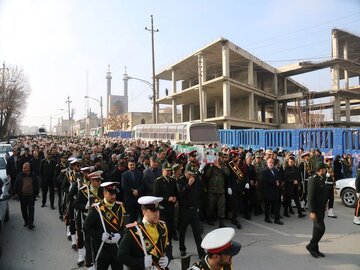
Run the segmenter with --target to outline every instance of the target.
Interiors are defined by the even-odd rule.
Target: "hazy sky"
[[[330,48],[331,28],[337,27],[360,35],[360,0],[354,0],[211,0],[152,1],[118,0],[0,0],[0,62],[5,61],[7,65],[17,65],[23,68],[29,79],[32,89],[23,119],[24,125],[49,125],[51,116],[67,118],[67,113],[60,109],[67,109],[65,102],[69,95],[72,102],[71,106],[76,109],[75,120],[85,116],[85,95],[87,87],[87,73],[89,95],[98,99],[106,94],[106,82],[105,78],[108,64],[111,64],[112,79],[112,94],[123,95],[123,85],[122,77],[125,65],[129,75],[151,81],[151,37],[145,26],[150,27],[150,15],[154,14],[154,24],[160,31],[155,37],[156,71],[161,70],[220,37],[224,37],[263,60],[276,67],[302,59],[317,61],[330,57]],[[132,80],[129,84],[129,111],[151,111],[151,104],[148,98],[152,90],[145,84]],[[312,89],[327,89],[330,84],[330,70],[325,70],[295,78]],[[89,101],[92,111],[99,113],[99,105],[93,101]]]

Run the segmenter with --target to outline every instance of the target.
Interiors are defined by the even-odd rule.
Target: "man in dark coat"
[[[267,168],[263,172],[263,187],[264,195],[263,193],[265,204],[265,222],[272,223],[272,221],[270,218],[270,208],[272,208],[274,212],[275,220],[275,224],[283,225],[283,222],[280,221],[280,207],[278,197],[279,199],[279,189],[280,183],[277,170],[274,167],[274,161],[271,157],[267,161]]]
[[[39,185],[37,177],[31,173],[30,166],[29,162],[25,162],[23,166],[22,172],[17,177],[14,186],[14,194],[17,194],[19,196],[21,208],[22,216],[24,220],[24,227],[28,226],[29,229],[33,229],[35,227],[33,223],[34,223],[34,211],[35,199],[39,192]]]
[[[54,176],[56,164],[56,161],[52,158],[52,154],[50,149],[47,153],[46,159],[43,159],[40,163],[40,170],[39,168],[40,174],[41,183],[42,195],[42,203],[41,207],[44,207],[46,203],[48,189],[50,194],[50,199],[51,209],[55,210],[54,203],[55,193],[54,188],[55,184],[54,180]]]
[[[316,174],[312,176],[309,180],[308,187],[308,209],[310,214],[310,218],[313,222],[313,229],[312,238],[306,248],[312,256],[316,258],[321,257],[326,257],[323,253],[319,251],[319,246],[318,244],[325,232],[325,225],[324,220],[326,207],[327,197],[325,182],[326,166],[323,162],[317,164]]]
[[[16,194],[15,193],[14,190],[14,186],[17,175],[20,173],[22,168],[20,166],[18,154],[18,149],[16,148],[14,148],[12,149],[13,153],[12,155],[7,161],[6,167],[7,175],[10,176],[11,190],[12,195]]]
[[[142,196],[145,190],[145,187],[143,183],[143,175],[140,171],[136,170],[136,164],[134,159],[130,157],[128,164],[129,170],[122,174],[121,184],[121,188],[124,194],[124,203],[126,211],[129,215],[129,222],[133,222],[137,220],[140,213],[140,206],[137,202],[137,199]]]
[[[153,194],[153,187],[155,179],[156,179],[161,176],[162,171],[160,167],[159,169],[159,164],[156,156],[152,156],[150,159],[150,166],[144,170],[143,175],[144,182],[145,188],[145,195],[150,196],[154,195]]]

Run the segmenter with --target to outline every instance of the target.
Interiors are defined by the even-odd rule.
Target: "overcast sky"
[[[220,37],[224,37],[263,60],[276,67],[290,63],[300,59],[318,61],[330,57],[331,40],[331,29],[337,27],[360,35],[360,1],[356,0],[220,0],[204,1],[184,0],[162,1],[151,0],[134,1],[110,0],[104,1],[91,0],[0,0],[0,62],[6,61],[6,65],[16,65],[23,68],[29,79],[32,89],[23,119],[25,125],[49,126],[51,116],[67,118],[67,113],[60,109],[67,109],[65,102],[69,95],[72,102],[71,106],[76,109],[75,120],[85,116],[85,96],[88,82],[89,95],[98,99],[106,94],[106,82],[105,78],[108,64],[111,64],[112,79],[112,94],[123,95],[123,85],[122,76],[126,65],[128,75],[151,81],[151,37],[145,26],[150,27],[150,15],[154,14],[154,24],[160,31],[155,37],[156,71],[161,70]],[[145,84],[131,80],[129,84],[129,111],[151,111],[151,104],[148,98],[152,90]],[[294,78],[312,89],[327,89],[330,85],[330,70],[325,70]],[[88,103],[94,112],[99,113],[99,105],[93,100]]]

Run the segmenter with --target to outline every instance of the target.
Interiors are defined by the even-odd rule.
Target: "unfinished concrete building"
[[[339,30],[333,30],[332,59],[321,63],[304,62],[278,69],[262,61],[223,37],[162,71],[156,75],[157,88],[156,105],[158,110],[160,105],[172,105],[172,122],[176,121],[177,106],[181,106],[181,121],[191,121],[196,120],[214,122],[221,128],[227,129],[234,128],[283,128],[300,127],[298,122],[289,123],[289,114],[296,115],[293,108],[297,101],[306,101],[301,103],[301,111],[310,117],[311,111],[316,109],[317,104],[309,103],[309,97],[314,98],[334,96],[335,101],[321,106],[332,106],[334,113],[333,125],[341,125],[341,115],[346,115],[346,125],[350,125],[350,106],[359,104],[360,97],[358,93],[359,87],[349,87],[348,78],[360,75],[359,67],[360,49],[359,37],[350,34]],[[332,68],[333,89],[327,91],[314,93],[290,77],[322,68]],[[171,95],[160,97],[158,93],[163,80],[171,82]],[[345,80],[344,89],[340,87],[340,80]],[[318,117],[319,121],[324,121],[324,117]]]

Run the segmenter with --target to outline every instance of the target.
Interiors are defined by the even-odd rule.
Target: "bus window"
[[[190,131],[190,141],[193,142],[198,142],[207,141],[205,142],[219,141],[219,134],[217,128],[214,126],[191,126]]]

